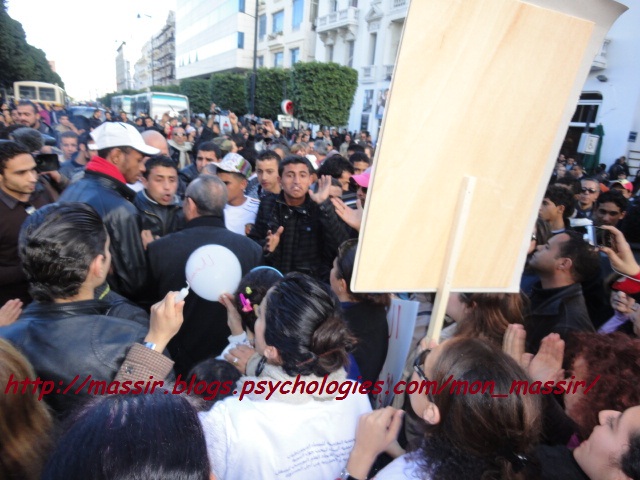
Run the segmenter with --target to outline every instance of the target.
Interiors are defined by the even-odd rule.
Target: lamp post
[[[251,85],[250,114],[255,115],[255,97],[256,91],[257,69],[257,52],[258,30],[258,14],[259,0],[255,0],[255,5],[254,28],[254,37],[253,60],[253,69],[252,74]]]
[[[154,85],[155,81],[154,76],[154,68],[155,64],[154,59],[154,37],[153,32],[152,30],[150,45],[151,49],[150,52],[151,74],[151,83],[150,87],[151,89]],[[136,18],[141,19],[143,16],[148,18],[151,20],[153,17],[147,14],[138,14]]]

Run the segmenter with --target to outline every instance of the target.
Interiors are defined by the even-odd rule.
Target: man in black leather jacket
[[[132,203],[136,193],[128,187],[127,183],[134,184],[145,169],[143,161],[144,157],[159,153],[158,149],[145,144],[139,132],[130,125],[118,122],[106,122],[90,133],[96,143],[90,145],[91,150],[97,150],[98,155],[93,157],[86,167],[84,178],[68,187],[60,197],[60,201],[82,202],[92,206],[103,220],[111,239],[110,249],[113,259],[113,273],[108,276],[109,284],[114,290],[130,299],[135,299],[140,293],[146,281],[146,264],[145,253],[141,237],[142,223],[136,207]]]
[[[94,299],[95,290],[104,283],[110,267],[109,240],[104,224],[92,207],[79,203],[50,204],[35,212],[25,222],[20,234],[19,251],[34,300],[15,323],[0,329],[0,336],[10,341],[28,358],[41,380],[55,381],[56,391],[43,397],[59,415],[64,416],[93,393],[92,382],[111,381],[115,376],[130,347],[137,342],[154,342],[147,322],[140,316],[141,310],[121,298],[114,303]],[[144,344],[149,348],[156,348],[152,345]]]
[[[141,216],[144,230],[149,230],[154,238],[158,238],[181,229],[185,223],[184,215],[182,209],[182,203],[177,195],[178,183],[178,170],[171,158],[163,155],[159,155],[149,158],[145,164],[145,170],[143,182],[145,188],[138,193],[133,201]]]

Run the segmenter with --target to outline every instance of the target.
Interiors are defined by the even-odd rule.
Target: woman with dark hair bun
[[[339,303],[321,283],[303,274],[293,273],[271,288],[259,306],[255,330],[255,348],[263,357],[256,377],[246,377],[238,383],[239,395],[217,403],[210,411],[200,414],[205,433],[210,460],[216,477],[227,480],[253,478],[319,479],[336,478],[344,465],[355,436],[357,416],[370,410],[369,399],[358,383],[348,381],[345,369],[348,359],[348,351],[355,342],[341,317]]]
[[[357,341],[353,354],[362,376],[362,381],[369,381],[373,383],[377,380],[386,358],[388,345],[388,336],[387,309],[390,305],[391,299],[389,294],[353,293],[350,288],[357,246],[357,238],[346,241],[340,246],[330,274],[330,282],[332,290],[338,297],[341,302],[344,319]]]
[[[113,395],[101,397],[78,413],[68,429],[61,437],[44,470],[41,480],[77,479],[96,480],[138,479],[157,480],[210,480],[211,476],[202,427],[196,413],[187,396],[160,393],[141,395]]]

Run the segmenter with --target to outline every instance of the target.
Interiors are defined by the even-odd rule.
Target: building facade
[[[142,48],[142,56],[136,61],[134,65],[133,88],[138,89],[150,88],[155,85],[158,86],[165,86],[177,84],[176,73],[176,26],[175,13],[170,11],[164,26],[145,43]]]
[[[359,72],[359,84],[351,111],[348,126],[349,130],[365,130],[370,132],[375,140],[378,134],[385,108],[388,93],[409,3],[409,0],[331,0],[320,1],[316,31],[319,39],[316,46],[316,58],[320,61],[331,61],[352,67]]]
[[[186,0],[181,3],[176,19],[177,56],[176,61],[177,75],[179,79],[194,77],[208,77],[211,73],[247,71],[253,69],[254,53],[254,33],[257,28],[258,36],[256,62],[258,67],[289,67],[298,61],[311,61],[315,59],[315,48],[316,36],[313,30],[317,14],[317,2],[306,0],[217,0],[213,1],[195,0]]]
[[[612,165],[617,158],[624,155],[628,158],[631,173],[635,176],[640,166],[640,138],[637,138],[640,130],[640,63],[637,58],[640,47],[640,5],[629,0],[618,0],[630,8],[614,24],[607,34],[601,49],[593,62],[590,73],[583,88],[581,98],[571,123],[564,147],[571,155],[575,150],[588,122],[591,133],[599,123],[604,128],[604,136],[601,140],[600,164]]]
[[[122,92],[123,90],[132,88],[132,82],[130,70],[130,63],[127,59],[126,54],[126,42],[122,42],[117,50],[116,61],[116,80],[117,92]]]

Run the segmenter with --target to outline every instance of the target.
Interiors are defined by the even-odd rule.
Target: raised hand
[[[359,198],[356,203],[357,208],[353,209],[349,207],[339,198],[335,197],[331,197],[331,201],[338,216],[349,226],[357,231],[360,231],[362,221],[363,211],[362,204]]]
[[[318,181],[318,188],[316,192],[309,190],[309,194],[312,200],[318,204],[321,204],[329,198],[331,185],[331,181],[332,177],[328,175],[323,175]]]
[[[267,233],[266,242],[264,248],[264,250],[270,253],[274,252],[279,244],[281,236],[284,230],[284,226],[280,226],[274,234],[270,229]]]

